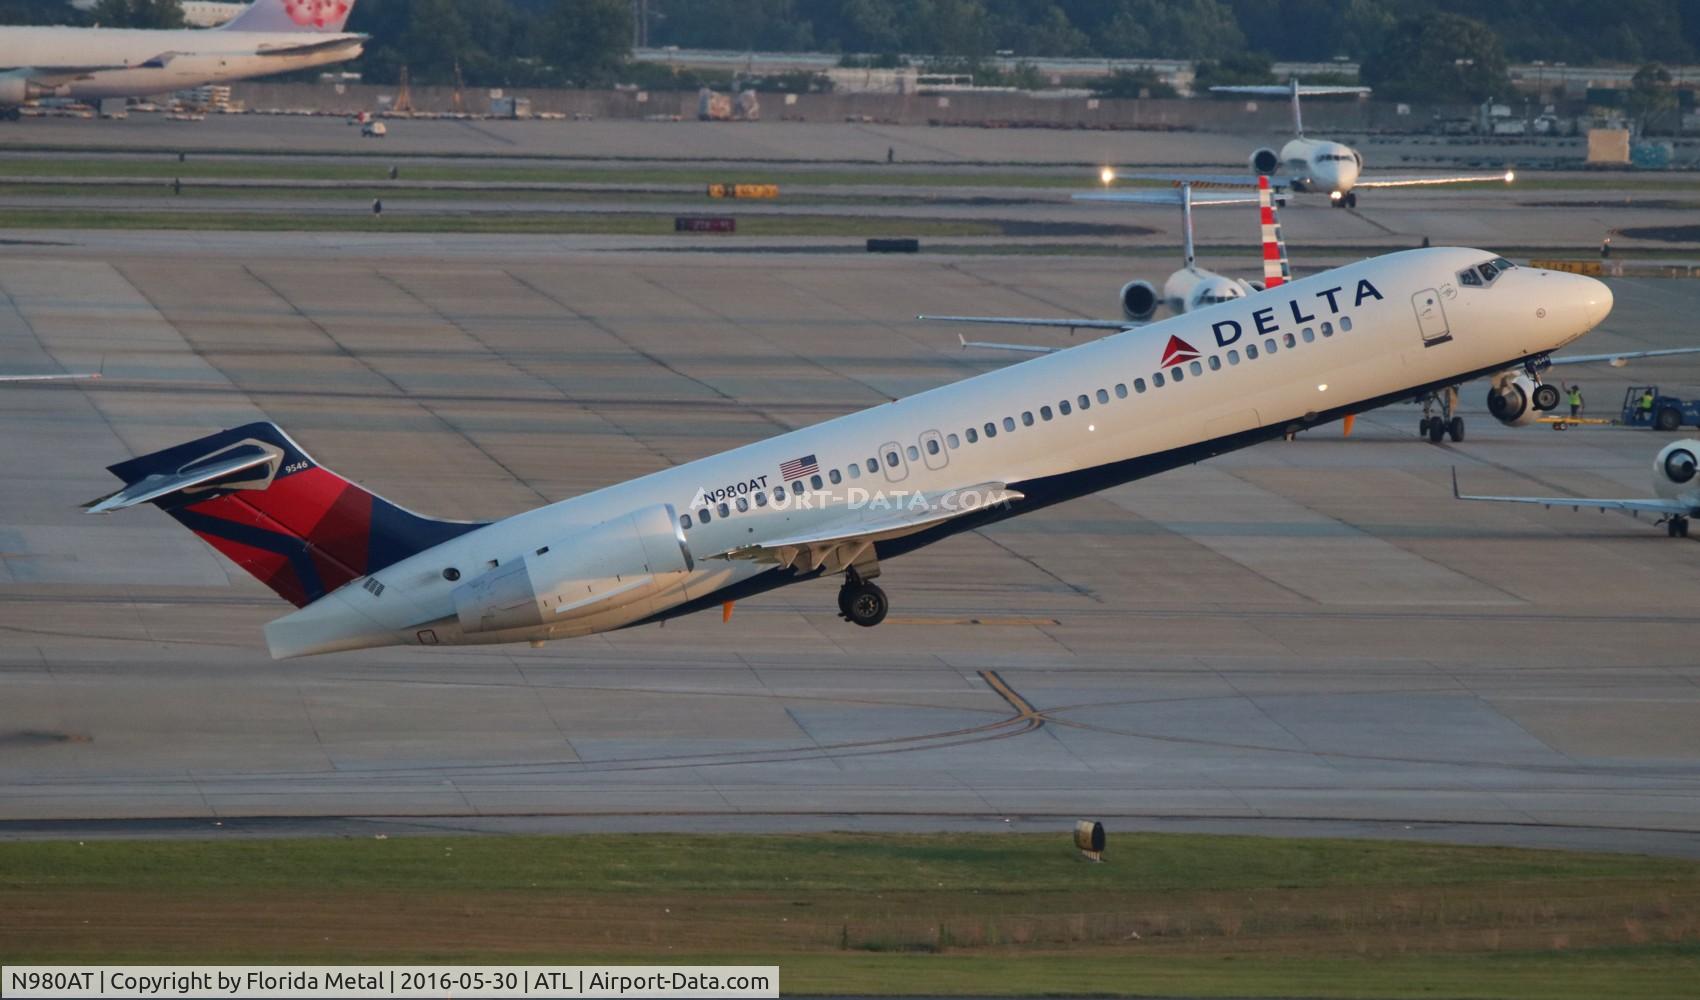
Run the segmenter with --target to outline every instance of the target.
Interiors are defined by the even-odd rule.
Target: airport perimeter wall
[[[759,95],[762,119],[832,122],[850,119],[905,125],[948,124],[1074,128],[1171,129],[1236,132],[1259,131],[1277,135],[1290,130],[1290,110],[1285,99],[1250,101],[1208,98],[1131,100],[1036,96],[1017,92],[979,93],[955,92],[945,95],[908,95],[860,93],[795,95],[791,104],[783,94]],[[533,112],[625,119],[662,116],[697,117],[698,97],[695,91],[620,91],[544,89],[507,89],[506,96],[529,98]],[[233,96],[251,109],[301,109],[342,112],[381,109],[380,97],[395,97],[397,87],[366,84],[279,83],[260,81],[233,85]],[[1471,113],[1469,107],[1410,106],[1404,115],[1394,103],[1352,99],[1306,101],[1305,116],[1308,130],[1430,131],[1436,113],[1452,117]],[[424,112],[447,112],[453,110],[453,87],[412,87],[412,108]],[[479,115],[490,111],[489,88],[468,88],[463,95],[465,110]]]

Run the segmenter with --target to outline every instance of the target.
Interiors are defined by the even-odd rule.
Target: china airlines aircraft
[[[354,0],[257,0],[219,28],[172,30],[13,26],[0,27],[0,117],[16,120],[24,101],[45,97],[93,99],[140,96],[299,70],[345,61],[361,55],[365,35],[342,31]]]
[[[1653,489],[1658,498],[1646,499],[1462,495],[1459,490],[1456,467],[1452,477],[1454,497],[1460,500],[1538,504],[1548,507],[1566,506],[1576,509],[1587,507],[1608,510],[1655,513],[1662,516],[1656,523],[1665,525],[1670,537],[1688,537],[1689,519],[1700,515],[1700,440],[1684,439],[1665,446],[1653,460]]]
[[[1291,101],[1294,135],[1279,151],[1265,146],[1252,151],[1250,162],[1254,175],[1270,177],[1276,188],[1300,192],[1327,192],[1334,207],[1355,208],[1357,203],[1355,189],[1425,186],[1494,181],[1514,182],[1515,171],[1453,175],[1431,174],[1389,175],[1363,174],[1363,157],[1358,151],[1342,143],[1305,137],[1300,100],[1302,95],[1370,94],[1371,88],[1352,86],[1306,86],[1293,77],[1287,85],[1211,86],[1211,92],[1263,96],[1288,96]],[[1247,186],[1255,182],[1238,175],[1189,175],[1193,180],[1227,186]],[[1116,169],[1106,167],[1101,174],[1106,185],[1118,176]]]
[[[1386,255],[981,375],[490,523],[443,521],[412,513],[323,468],[275,425],[254,423],[110,466],[123,488],[88,505],[97,514],[152,502],[299,608],[265,626],[270,652],[280,658],[377,646],[541,642],[665,620],[803,580],[842,574],[838,609],[854,624],[873,627],[887,615],[887,597],[873,581],[887,561],[954,534],[1403,399],[1423,389],[1494,374],[1496,386],[1538,383],[1545,356],[1595,327],[1612,309],[1612,292],[1592,277],[1510,266],[1491,286],[1465,286],[1436,310],[1424,307],[1438,289],[1496,255],[1466,248],[1429,248]]]

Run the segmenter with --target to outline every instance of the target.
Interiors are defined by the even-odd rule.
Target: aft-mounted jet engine
[[[1254,150],[1250,158],[1250,165],[1255,175],[1269,176],[1274,174],[1279,165],[1279,155],[1276,150],[1268,147],[1262,147]]]
[[[1487,405],[1491,414],[1504,425],[1518,427],[1534,422],[1542,412],[1550,411],[1558,406],[1561,398],[1558,388],[1547,384],[1537,384],[1525,374],[1497,379],[1488,392]]]
[[[1142,322],[1149,320],[1155,313],[1160,301],[1156,289],[1151,283],[1141,280],[1127,282],[1120,290],[1119,298],[1124,318],[1129,321]]]

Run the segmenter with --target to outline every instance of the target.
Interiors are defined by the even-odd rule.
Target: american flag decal
[[[809,454],[780,464],[780,477],[785,480],[795,480],[818,472],[819,468],[815,454]]]

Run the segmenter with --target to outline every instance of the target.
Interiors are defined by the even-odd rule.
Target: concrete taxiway
[[[335,832],[372,816],[393,828],[562,829],[980,828],[1098,817],[1118,826],[1429,837],[1700,853],[1700,673],[1689,598],[1700,585],[1700,549],[1628,517],[1456,503],[1448,468],[1477,491],[1642,496],[1662,434],[1620,429],[1500,429],[1468,392],[1469,440],[1440,448],[1418,441],[1412,406],[1363,416],[1349,440],[1332,426],[968,534],[885,566],[892,618],[872,631],[837,620],[830,581],[803,585],[739,604],[730,624],[713,615],[543,647],[370,651],[278,663],[267,658],[259,627],[288,608],[156,510],[88,518],[76,505],[114,487],[105,464],[254,418],[277,420],[322,462],[402,504],[441,516],[494,518],[1008,363],[957,349],[954,329],[914,323],[917,311],[1102,315],[1131,263],[1108,258],[935,255],[896,259],[837,252],[678,254],[607,238],[7,232],[0,248],[0,355],[7,370],[103,369],[99,384],[0,385],[0,798],[0,837],[235,828]],[[1579,349],[1690,345],[1700,283],[1625,278],[1608,325]],[[1614,409],[1633,380],[1700,395],[1700,363],[1575,371],[1594,414]]]

